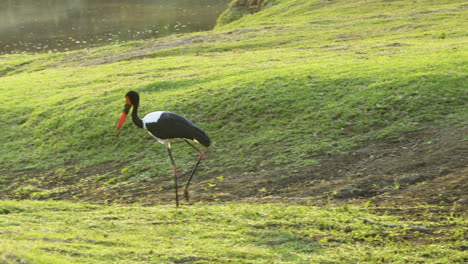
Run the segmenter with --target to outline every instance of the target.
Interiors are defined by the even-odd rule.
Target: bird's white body
[[[161,116],[165,111],[157,111],[149,113],[147,115],[146,114],[142,120],[143,122],[143,128],[146,129],[147,129],[146,126],[147,123],[157,123]]]
[[[165,111],[157,111],[149,113],[147,115],[146,114],[142,120],[143,122],[143,128],[160,143],[166,145],[166,147],[170,148],[171,146],[170,142],[166,139],[162,139],[157,137],[150,131],[148,129],[146,125],[152,123],[157,123],[163,113],[165,113]]]

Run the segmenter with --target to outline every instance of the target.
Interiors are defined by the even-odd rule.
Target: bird
[[[186,183],[184,191],[184,198],[189,202],[189,195],[188,188],[198,166],[200,162],[205,156],[205,152],[201,150],[191,142],[196,142],[207,148],[211,145],[211,139],[204,131],[184,116],[172,112],[164,111],[157,111],[149,113],[140,119],[138,115],[138,110],[140,99],[139,93],[130,90],[125,96],[126,100],[125,106],[117,125],[116,132],[119,132],[123,125],[131,108],[133,107],[131,115],[133,122],[136,126],[145,130],[160,143],[166,146],[173,170],[175,187],[176,208],[179,206],[178,185],[178,170],[171,151],[171,143],[181,140],[185,142],[198,152],[199,156],[197,161]]]

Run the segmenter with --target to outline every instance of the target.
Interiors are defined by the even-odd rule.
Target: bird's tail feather
[[[197,129],[194,139],[202,145],[206,147],[209,147],[211,144],[211,140],[205,132],[200,129]]]

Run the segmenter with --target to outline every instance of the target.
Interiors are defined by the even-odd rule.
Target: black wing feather
[[[147,123],[146,127],[152,134],[158,138],[163,139],[169,139],[180,138],[184,139],[197,140],[201,144],[207,148],[211,143],[211,139],[207,136],[205,132],[188,119],[180,115],[174,113],[168,112],[164,112],[160,117],[157,122],[153,123]]]

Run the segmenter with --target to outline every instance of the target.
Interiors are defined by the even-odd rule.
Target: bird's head
[[[131,91],[126,94],[126,102],[124,108],[124,109],[118,123],[117,127],[116,132],[120,132],[119,131],[123,125],[129,112],[129,111],[133,105],[135,107],[138,105],[139,101],[139,97],[138,93],[134,91]]]

